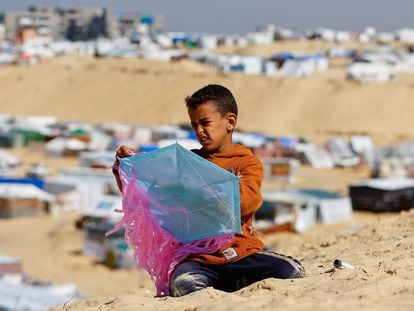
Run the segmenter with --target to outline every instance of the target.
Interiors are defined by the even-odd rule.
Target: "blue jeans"
[[[278,278],[282,279],[301,278],[305,276],[305,270],[298,260],[288,256],[272,252],[252,254],[236,262],[220,265],[210,265],[189,261],[179,264],[172,276],[170,286],[170,291],[171,295],[177,297],[185,295],[195,291],[210,287],[228,292],[232,292],[258,281],[268,278]]]

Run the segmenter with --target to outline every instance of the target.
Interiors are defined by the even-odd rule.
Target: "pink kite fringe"
[[[149,206],[155,206],[161,210],[168,211],[180,209],[176,208],[166,207],[153,200],[143,189],[139,189],[133,179],[129,180],[124,173],[120,169],[120,176],[123,186],[123,211],[124,215],[122,220],[110,231],[105,235],[109,235],[125,226],[125,238],[127,243],[133,248],[135,257],[137,263],[137,267],[142,268],[148,272],[155,285],[157,292],[157,296],[169,295],[170,279],[175,267],[189,255],[197,253],[212,253],[216,251],[223,245],[233,239],[234,234],[221,235],[202,239],[183,244],[181,243],[167,231],[160,226],[157,220],[150,212]],[[181,208],[184,215],[187,213],[185,209]]]

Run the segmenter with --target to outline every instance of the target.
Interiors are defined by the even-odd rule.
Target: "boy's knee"
[[[272,252],[265,253],[272,257],[275,261],[273,264],[275,269],[276,277],[284,279],[303,278],[305,275],[305,270],[302,264],[296,259],[292,257],[277,253]]]
[[[178,297],[183,296],[196,291],[206,288],[210,285],[209,279],[205,276],[201,274],[195,274],[190,272],[186,272],[188,273],[181,274],[176,277],[172,280],[170,288],[171,296]]]
[[[305,272],[304,268],[300,265],[300,266],[294,268],[293,272],[291,274],[288,278],[291,279],[297,278],[301,278],[305,277]]]
[[[292,278],[290,279],[297,278],[303,278],[305,275],[305,270],[302,264],[297,260],[289,256],[290,260],[291,259],[290,263],[292,267],[292,272],[290,276],[287,278]]]

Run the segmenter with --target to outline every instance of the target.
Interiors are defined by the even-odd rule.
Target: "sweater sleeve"
[[[241,216],[243,217],[253,213],[258,210],[261,206],[263,201],[261,193],[261,185],[263,177],[263,168],[262,164],[259,159],[254,156],[252,156],[245,160],[240,163],[239,177],[240,175],[240,188],[241,210]]]

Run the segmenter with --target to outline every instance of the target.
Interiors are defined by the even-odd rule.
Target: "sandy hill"
[[[165,297],[161,298],[154,298],[154,292],[144,287],[129,293],[101,297],[67,306],[67,310],[219,310],[273,310],[277,309],[300,310],[392,310],[411,310],[414,306],[414,210],[393,216],[378,218],[368,225],[351,227],[345,230],[330,231],[325,228],[317,228],[300,236],[285,234],[280,234],[267,237],[268,244],[277,247],[280,252],[288,253],[300,258],[307,270],[307,275],[304,279],[288,280],[267,279],[253,284],[234,293],[226,293],[209,288],[180,298]],[[355,266],[354,270],[332,270],[332,263],[337,257]]]
[[[88,57],[70,56],[46,61],[35,67],[14,67],[0,68],[0,112],[7,114],[23,114],[54,115],[63,119],[79,119],[94,122],[123,122],[154,125],[159,124],[188,122],[183,99],[197,89],[209,83],[219,83],[228,87],[233,91],[240,106],[239,129],[266,132],[275,135],[300,134],[323,142],[328,136],[361,133],[372,134],[376,143],[383,144],[414,137],[412,129],[412,118],[414,107],[411,102],[414,97],[414,77],[400,77],[395,81],[383,84],[361,84],[345,81],[343,68],[335,68],[325,73],[317,74],[311,79],[275,78],[238,74],[224,75],[202,65],[189,61],[174,63],[168,63],[138,59],[96,59]],[[267,47],[268,55],[275,50]],[[255,52],[250,49],[249,54]]]

